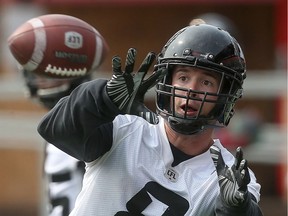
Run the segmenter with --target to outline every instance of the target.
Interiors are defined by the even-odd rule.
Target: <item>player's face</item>
[[[193,67],[183,66],[177,65],[174,70],[172,77],[172,85],[175,86],[192,90],[197,91],[213,93],[217,93],[219,89],[220,81],[220,77],[215,73],[205,70]],[[182,116],[184,116],[186,110],[187,117],[193,117],[197,115],[208,115],[215,105],[215,103],[204,102],[203,105],[201,100],[206,96],[203,94],[192,92],[188,93],[187,91],[177,90],[174,92],[178,95],[185,96],[182,98],[180,97],[176,97],[174,103],[175,107],[175,111]],[[205,99],[208,100],[216,100],[218,96],[207,95]],[[187,105],[187,94],[196,100],[190,99]]]

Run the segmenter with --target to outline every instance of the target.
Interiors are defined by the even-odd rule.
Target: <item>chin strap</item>
[[[191,120],[181,119],[176,117],[168,116],[170,117],[166,118],[171,128],[175,131],[182,134],[189,135],[195,134],[201,132],[206,129],[209,128],[220,128],[224,126],[211,121],[215,121],[213,120],[208,121],[210,120],[199,119]]]
[[[192,124],[190,119],[188,122],[188,120],[180,119],[173,117],[168,117],[168,122],[171,128],[175,131],[182,134],[189,135],[195,134],[200,132],[204,130],[205,128],[205,122],[207,121],[199,120],[195,120]]]

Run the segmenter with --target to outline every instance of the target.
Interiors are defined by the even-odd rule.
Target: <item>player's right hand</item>
[[[157,124],[159,120],[156,114],[147,108],[144,104],[144,97],[146,92],[152,87],[161,79],[162,79],[168,71],[165,69],[160,69],[156,71],[148,78],[145,81],[144,78],[156,57],[155,53],[151,52],[146,56],[139,69],[138,72],[133,72],[137,52],[134,48],[130,48],[127,53],[125,69],[126,70],[122,71],[121,66],[121,59],[118,55],[112,58],[112,64],[113,74],[112,78],[108,81],[107,86],[107,91],[108,95],[113,102],[119,109],[122,114],[129,114],[136,115],[142,117],[149,122],[153,124]]]

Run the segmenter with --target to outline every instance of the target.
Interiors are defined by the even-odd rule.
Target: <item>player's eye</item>
[[[208,86],[213,86],[213,82],[212,82],[208,80],[203,80],[202,84],[203,82],[203,85]]]
[[[184,82],[188,80],[187,76],[181,75],[183,76],[181,76],[177,79],[183,82]]]

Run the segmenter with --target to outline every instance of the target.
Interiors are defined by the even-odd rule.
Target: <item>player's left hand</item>
[[[218,175],[218,179],[220,188],[220,194],[223,201],[229,206],[240,206],[247,199],[248,193],[247,185],[248,185],[250,181],[250,177],[247,165],[247,160],[243,159],[243,153],[241,147],[238,147],[236,151],[235,161],[232,167],[228,167],[225,163],[222,156],[221,151],[218,147],[213,145],[210,148],[211,155]]]

